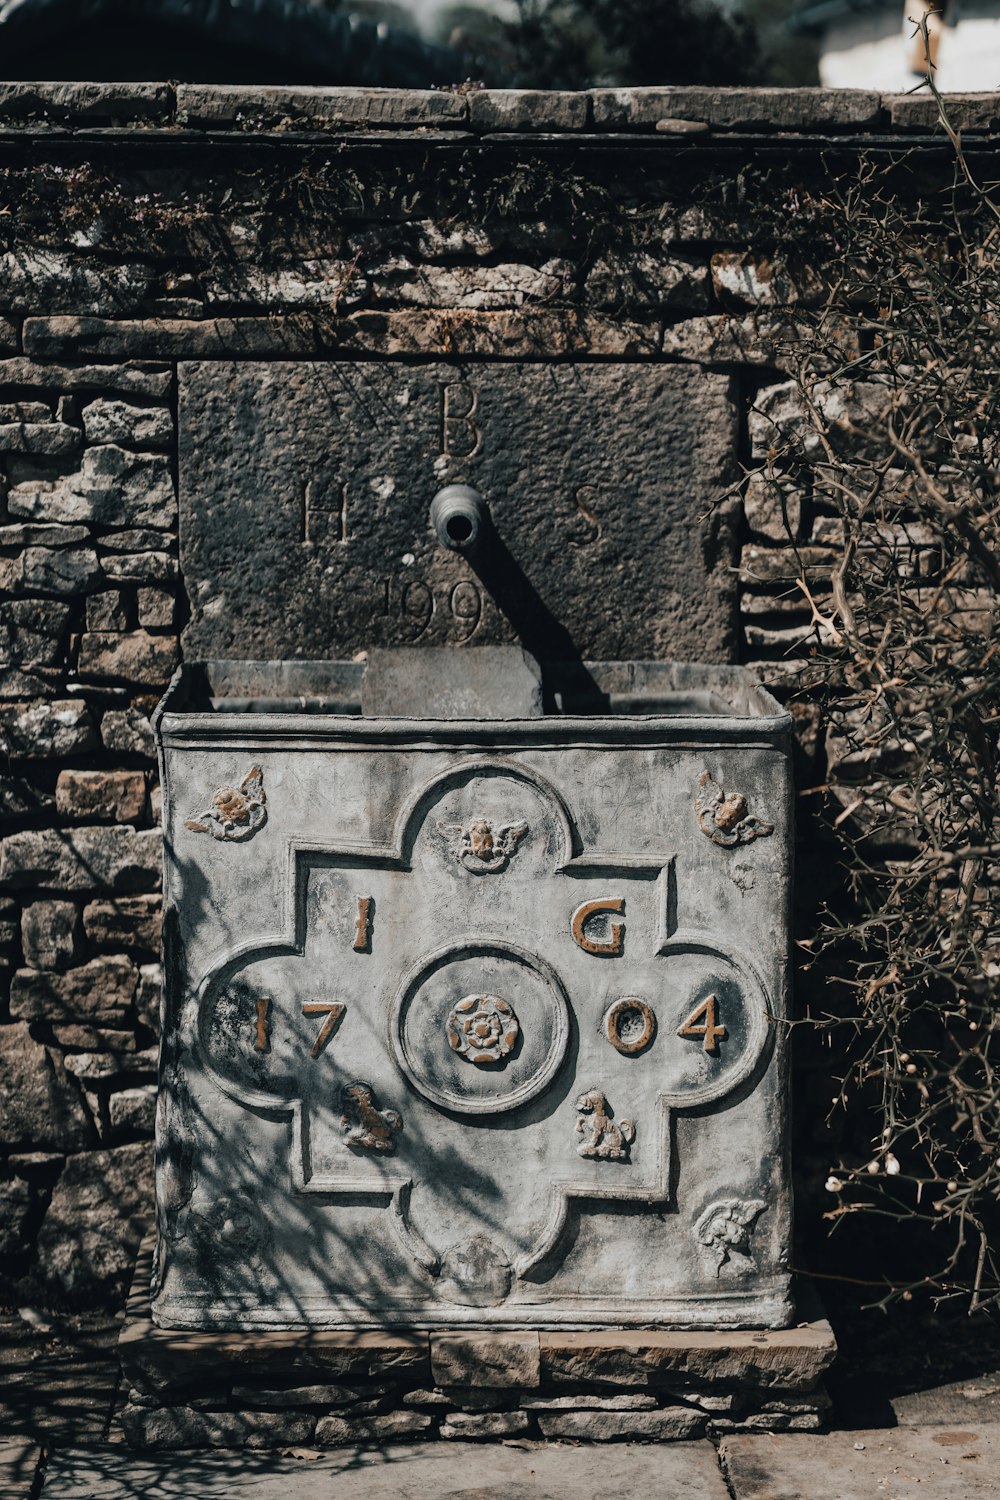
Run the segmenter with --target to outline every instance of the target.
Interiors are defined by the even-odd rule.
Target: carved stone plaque
[[[785,714],[738,669],[716,669],[708,708],[667,713],[669,694],[655,693],[658,716],[436,722],[273,712],[202,712],[182,677],[159,721],[165,768],[167,1004],[158,1136],[159,1255],[155,1315],[164,1326],[217,1327],[507,1324],[527,1326],[675,1323],[700,1326],[779,1325],[790,1317],[783,1041],[791,807]],[[248,840],[205,838],[189,817],[213,788],[238,786],[250,765],[266,795],[267,819]],[[735,785],[773,831],[732,849],[703,835],[698,792],[706,770],[719,786]]]
[[[711,509],[734,478],[735,414],[727,377],[675,365],[497,365],[210,362],[180,366],[180,558],[192,606],[183,641],[187,658],[320,659],[391,645],[479,645],[519,640],[538,656],[726,660],[733,651],[733,539],[726,512]],[[454,481],[473,485],[488,503],[494,530],[473,561],[439,547],[428,520],[435,491]]]

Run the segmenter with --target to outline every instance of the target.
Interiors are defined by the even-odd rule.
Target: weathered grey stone
[[[119,1289],[130,1273],[140,1239],[151,1214],[153,1194],[151,1145],[144,1143],[69,1156],[56,1187],[37,1242],[38,1273],[53,1290],[76,1302]]]
[[[64,1060],[66,1070],[86,1085],[137,1077],[155,1077],[157,1062],[157,1049],[153,1048],[144,1051],[109,1053],[82,1053],[67,1055]]]
[[[65,830],[24,831],[10,835],[0,842],[0,878],[13,888],[22,889],[27,886],[69,891],[95,891],[112,890],[126,892],[156,889],[159,885],[161,869],[161,837],[158,830],[136,831],[126,826],[114,826]]]
[[[586,126],[588,119],[588,97],[582,92],[519,89],[484,89],[472,91],[467,96],[469,125],[473,130],[513,132],[580,130]]]
[[[61,771],[56,784],[56,808],[65,817],[133,823],[142,819],[146,805],[145,775],[136,771]]]
[[[28,359],[18,357],[0,361],[0,385],[84,393],[89,392],[104,394],[110,392],[154,398],[166,398],[170,392],[172,373],[169,367],[140,368],[123,363],[100,366],[60,366],[35,363]]]
[[[104,533],[99,539],[99,545],[102,553],[113,552],[130,553],[157,552],[173,544],[173,537],[151,528],[133,528],[127,530]]]
[[[89,1021],[121,1023],[130,1010],[138,978],[136,966],[125,956],[96,958],[81,966],[61,972],[44,972],[32,969],[18,970],[13,977],[11,987],[11,1012],[16,1018],[31,1021]]]
[[[88,541],[90,536],[89,529],[83,526],[56,524],[16,523],[0,527],[0,547],[21,549],[28,546],[56,547],[73,545]]]
[[[11,565],[3,580],[7,589],[13,592],[68,594],[86,593],[101,586],[104,575],[96,553],[92,549],[81,547],[54,549],[43,547],[29,547],[16,559],[10,560]]]
[[[819,1321],[792,1328],[753,1333],[749,1330],[691,1332],[660,1330],[629,1332],[546,1332],[539,1335],[543,1377],[548,1381],[599,1382],[603,1385],[633,1387],[676,1383],[679,1376],[699,1383],[753,1388],[812,1389],[833,1360],[837,1348],[828,1322]]]
[[[150,284],[151,272],[143,267],[118,260],[111,266],[84,264],[57,251],[36,247],[0,255],[0,299],[5,307],[23,314],[65,308],[97,316],[112,316],[134,312],[141,304]]]
[[[11,704],[20,703],[47,698],[55,699],[61,683],[60,675],[50,669],[39,668],[29,672],[19,668],[0,666],[0,704],[5,700]]]
[[[995,92],[971,93],[950,93],[946,102],[947,117],[953,128],[959,131],[996,131],[1000,125],[1000,103]],[[919,93],[888,94],[883,97],[883,106],[887,108],[893,128],[937,131],[940,126],[938,102],[929,91]]]
[[[0,603],[0,656],[4,656],[12,665],[35,666],[56,666],[62,661],[65,649],[65,636],[71,613],[68,605],[51,600],[23,599]]]
[[[77,1149],[87,1144],[92,1136],[88,1118],[77,1088],[67,1075],[57,1054],[31,1039],[28,1024],[22,1023],[0,1025],[0,1117],[4,1122],[4,1145],[9,1149],[19,1147]]]
[[[606,256],[596,262],[586,282],[586,293],[589,302],[598,307],[622,307],[633,310],[640,305],[698,310],[708,306],[709,282],[707,268],[665,256],[655,256],[649,253],[632,253],[616,261]]]
[[[427,1430],[432,1424],[431,1416],[413,1411],[398,1411],[377,1415],[355,1418],[335,1416],[323,1416],[316,1424],[314,1439],[319,1447],[361,1442],[387,1442],[403,1437],[410,1437]]]
[[[20,346],[20,336],[19,323],[7,317],[0,317],[0,356],[13,355],[18,353]]]
[[[519,636],[529,649],[535,636],[553,652],[552,615],[582,655],[716,657],[731,651],[728,603],[731,593],[732,538],[725,518],[698,524],[699,545],[676,546],[730,479],[735,422],[726,379],[678,369],[627,366],[486,367],[457,376],[454,366],[371,366],[362,385],[324,383],[315,367],[278,363],[261,366],[188,364],[181,375],[182,565],[193,604],[184,649],[193,656],[322,657],[387,645],[494,644]],[[473,568],[458,554],[439,547],[426,521],[434,490],[455,477],[476,486],[488,502],[499,542],[486,538]],[[377,400],[381,439],[374,445],[357,403]],[[547,527],[521,494],[530,472],[532,493],[547,495]],[[349,570],[341,551],[344,526],[351,550]],[[606,604],[598,616],[591,606],[596,596]]]
[[[0,1258],[8,1259],[24,1247],[24,1230],[28,1214],[33,1204],[33,1195],[29,1184],[18,1178],[0,1181]],[[0,1466],[0,1487],[4,1479],[2,1466]],[[23,1492],[24,1496],[29,1494],[27,1487]]]
[[[0,826],[7,824],[20,817],[42,815],[54,808],[54,798],[48,793],[43,791],[32,782],[20,777],[0,776]]]
[[[176,520],[176,504],[168,460],[159,456],[134,453],[111,444],[89,448],[83,453],[79,473],[58,480],[15,484],[8,494],[8,505],[12,515],[23,515],[46,521],[81,522],[125,526],[147,523],[168,528]]]
[[[108,1102],[110,1125],[114,1131],[147,1138],[152,1134],[155,1120],[156,1096],[155,1084],[112,1092]]]
[[[176,502],[169,463],[164,457],[134,453],[112,444],[86,449],[83,455],[79,474],[57,483],[50,491],[41,489],[34,499],[29,486],[15,486],[8,497],[12,513],[41,513],[47,518],[91,521],[106,525],[129,526],[140,524],[169,527],[176,522]]]
[[[169,84],[76,82],[57,83],[2,82],[0,86],[0,117],[61,122],[128,121],[167,122],[172,117],[173,91]]]
[[[286,128],[309,128],[361,125],[373,128],[407,126],[464,126],[467,120],[465,97],[447,90],[429,91],[401,88],[357,87],[284,87],[264,86],[253,90],[253,111],[258,118],[280,122]],[[178,122],[217,125],[238,123],[248,110],[247,89],[238,85],[180,84],[177,89],[176,105]]]
[[[824,585],[829,592],[831,575],[840,558],[840,554],[833,550],[809,545],[795,547],[767,548],[751,544],[742,549],[740,557],[739,580],[744,587],[765,587],[777,584],[791,584],[803,576],[807,582]]]
[[[877,93],[860,90],[814,88],[788,88],[661,87],[592,89],[590,93],[595,127],[628,129],[655,124],[663,118],[692,119],[723,127],[766,130],[847,128],[877,124],[881,117],[881,99]]]
[[[753,456],[760,461],[773,451],[781,455],[787,448],[794,454],[823,461],[825,457],[824,436],[835,438],[837,451],[859,457],[884,446],[883,424],[890,398],[887,388],[874,383],[839,381],[832,385],[817,382],[810,391],[811,409],[802,396],[795,381],[767,387],[759,393],[748,419]]]
[[[20,401],[0,403],[0,424],[19,423],[52,422],[52,411],[50,405],[44,402]]]
[[[138,617],[140,625],[147,628],[168,628],[173,625],[175,612],[175,598],[172,592],[163,589],[150,587],[141,587],[137,592]]]
[[[142,584],[175,583],[179,576],[177,557],[165,552],[145,551],[137,553],[121,553],[104,549],[103,538],[100,556],[106,578],[115,582],[130,582]]]
[[[291,1409],[305,1407],[348,1407],[374,1396],[381,1396],[392,1389],[387,1385],[313,1385],[263,1389],[255,1386],[235,1386],[230,1397],[237,1407]]]
[[[137,1053],[137,1044],[133,1031],[70,1023],[72,1024],[53,1024],[52,1033],[58,1047],[91,1052]]]
[[[162,995],[162,969],[159,963],[140,965],[140,977],[135,1000],[136,1011],[140,1021],[157,1036],[160,1030],[160,1015]]]
[[[675,1406],[652,1411],[621,1412],[587,1411],[548,1413],[538,1413],[538,1424],[544,1436],[548,1438],[595,1442],[623,1439],[634,1441],[674,1441],[700,1437],[705,1431],[707,1416],[690,1408]]]
[[[84,430],[89,444],[119,444],[129,447],[160,449],[169,447],[173,439],[173,422],[169,409],[162,407],[136,407],[119,400],[99,399],[86,406],[83,416]]]
[[[159,952],[161,921],[161,904],[159,896],[118,897],[111,901],[97,901],[89,903],[83,910],[83,924],[88,940],[95,948],[117,951]]]
[[[444,1407],[450,1407],[454,1405],[452,1393],[434,1389],[417,1389],[403,1394],[401,1398],[401,1404],[405,1407],[423,1406]]]
[[[133,706],[123,710],[107,710],[103,716],[101,723],[101,738],[106,749],[114,753],[137,754],[155,761],[155,745],[148,717],[138,708]]]
[[[86,603],[86,623],[88,631],[122,631],[128,628],[128,610],[121,590],[113,589],[88,596]]]
[[[571,268],[567,262],[556,262],[539,267],[523,264],[502,264],[494,266],[454,267],[415,265],[405,258],[397,257],[367,265],[372,300],[377,304],[484,310],[518,308],[530,303],[549,301],[563,292],[569,283]]]
[[[755,470],[749,475],[744,496],[744,511],[748,525],[754,534],[773,540],[787,541],[796,539],[800,533],[801,519],[801,490],[793,481],[779,473],[771,474],[764,470]]]
[[[256,1447],[274,1448],[289,1445],[300,1446],[308,1443],[312,1435],[314,1418],[283,1412],[242,1412],[199,1410],[189,1406],[174,1406],[164,1410],[151,1409],[129,1402],[122,1410],[121,1421],[126,1440],[131,1447],[160,1451],[186,1449]]]
[[[760,254],[727,251],[714,254],[711,260],[712,285],[721,301],[754,306],[782,306],[813,303],[823,296],[824,283],[815,270],[806,266],[794,271],[785,264]]]
[[[540,1384],[539,1337],[537,1333],[503,1330],[489,1333],[437,1334],[431,1336],[431,1368],[435,1384],[444,1389],[455,1386],[513,1387],[529,1389]]]
[[[98,745],[96,731],[87,705],[77,700],[53,700],[21,704],[0,703],[0,735],[8,755],[15,758],[60,757],[88,752]]]
[[[445,1439],[503,1438],[521,1436],[531,1431],[533,1424],[531,1418],[526,1411],[515,1410],[472,1414],[461,1412],[452,1412],[440,1428],[440,1436]]]
[[[73,903],[61,901],[43,901],[32,903],[23,909],[21,920],[21,938],[25,963],[36,969],[67,969],[73,962],[79,952],[79,910]]]
[[[129,632],[88,632],[83,634],[80,641],[78,668],[81,675],[102,679],[108,678],[155,686],[168,682],[179,659],[178,643],[174,637],[152,635],[142,631]]]
[[[551,1394],[521,1397],[520,1406],[526,1410],[549,1411],[597,1410],[602,1411],[634,1411],[655,1409],[657,1405],[656,1398],[652,1394],[623,1393],[615,1395],[596,1395],[580,1394],[560,1396]]]
[[[49,420],[45,422],[0,422],[0,453],[19,453],[50,457],[64,457],[77,452],[82,444],[82,432],[77,428]]]

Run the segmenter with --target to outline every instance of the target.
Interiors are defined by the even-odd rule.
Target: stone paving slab
[[[713,1449],[706,1441],[655,1446],[482,1445],[465,1443],[441,1443],[371,1449],[347,1448],[312,1459],[250,1457],[242,1453],[173,1454],[143,1459],[121,1451],[57,1451],[50,1460],[41,1500],[194,1500],[245,1500],[461,1500],[490,1500],[499,1493],[506,1500],[560,1500],[589,1495],[613,1495],[614,1500],[649,1500],[653,1497],[682,1496],[684,1500],[729,1500]]]
[[[119,1379],[116,1344],[121,1320],[105,1315],[59,1317],[54,1314],[29,1321],[15,1311],[0,1313],[0,1431],[6,1439],[18,1435],[52,1444],[81,1444],[101,1441],[107,1432]]]
[[[5,1500],[29,1500],[41,1453],[40,1445],[25,1439],[0,1439],[0,1495]]]
[[[929,1426],[812,1434],[737,1435],[723,1440],[720,1451],[734,1500],[975,1500],[1000,1494],[1000,1423]]]

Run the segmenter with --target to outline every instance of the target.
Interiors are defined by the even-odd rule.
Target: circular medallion
[[[511,1005],[500,997],[492,995],[474,995],[464,997],[457,1002],[447,1021],[447,1038],[452,1050],[469,1062],[481,1066],[499,1063],[512,1052],[520,1036],[519,1023]]]
[[[511,945],[470,940],[437,951],[421,962],[402,983],[389,1016],[389,1042],[399,1064],[419,1093],[438,1107],[461,1114],[492,1114],[513,1110],[542,1092],[553,1080],[565,1057],[570,1033],[569,1009],[560,978],[543,959]]]
[[[617,1051],[626,1056],[635,1056],[645,1050],[652,1042],[656,1029],[656,1017],[650,1006],[641,999],[629,996],[621,998],[612,1005],[604,1017],[604,1027],[608,1039]]]

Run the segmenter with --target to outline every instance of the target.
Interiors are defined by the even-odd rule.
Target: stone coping
[[[124,1375],[139,1390],[165,1391],[188,1384],[195,1370],[200,1378],[255,1374],[308,1382],[309,1377],[398,1375],[446,1386],[529,1389],[564,1383],[629,1388],[684,1378],[708,1384],[735,1382],[747,1387],[809,1390],[815,1387],[836,1356],[836,1341],[828,1321],[817,1313],[797,1327],[775,1330],[690,1331],[664,1328],[555,1331],[477,1329],[431,1332],[398,1329],[205,1332],[163,1329],[154,1325],[148,1308],[153,1245],[148,1239],[140,1250],[118,1349]]]
[[[302,134],[354,131],[396,134],[417,131],[479,136],[514,134],[572,135],[622,132],[689,138],[729,132],[764,134],[879,135],[938,130],[938,105],[928,91],[904,94],[816,88],[720,88],[694,87],[602,88],[578,92],[450,88],[428,91],[367,87],[317,87],[147,83],[95,83],[0,82],[0,135],[56,133],[70,129],[123,128],[131,135],[145,131]],[[1000,92],[946,95],[949,117],[956,128],[975,133],[1000,132]]]

